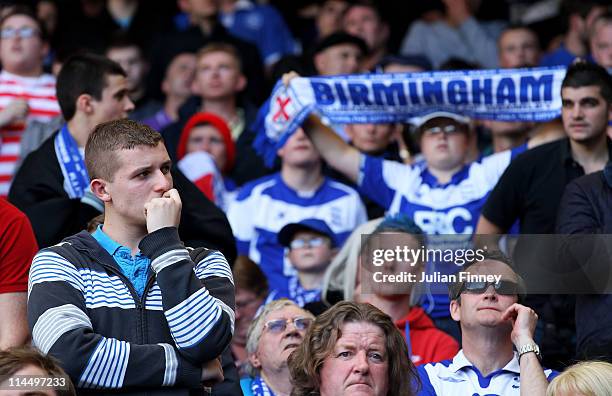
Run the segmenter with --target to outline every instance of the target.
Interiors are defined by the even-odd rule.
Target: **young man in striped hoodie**
[[[28,317],[34,345],[43,352],[58,358],[81,394],[95,393],[154,394],[201,394],[208,381],[222,381],[223,373],[219,357],[230,343],[234,325],[234,289],[231,271],[225,257],[219,252],[203,248],[188,250],[179,239],[178,228],[182,205],[178,191],[173,188],[170,159],[159,133],[141,124],[126,119],[99,124],[87,140],[85,158],[92,192],[104,203],[104,222],[91,235],[86,230],[67,238],[60,244],[41,251],[34,257],[29,280]]]

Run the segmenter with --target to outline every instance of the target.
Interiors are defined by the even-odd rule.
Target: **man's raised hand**
[[[178,191],[174,188],[165,192],[162,197],[153,199],[145,204],[144,207],[148,234],[165,227],[179,227],[182,204]]]

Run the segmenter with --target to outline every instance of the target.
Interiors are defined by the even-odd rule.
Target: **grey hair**
[[[249,357],[256,352],[264,327],[266,317],[271,313],[282,309],[286,307],[294,307],[303,311],[305,317],[308,317],[314,319],[314,315],[298,306],[295,302],[286,298],[283,298],[269,302],[261,308],[251,324],[250,325],[247,334],[246,349]],[[252,377],[259,375],[259,369],[253,367],[249,359],[248,358],[245,366],[247,373]]]

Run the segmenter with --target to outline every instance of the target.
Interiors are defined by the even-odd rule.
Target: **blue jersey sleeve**
[[[397,183],[401,183],[404,178],[402,174],[407,169],[411,169],[407,166],[393,161],[389,161],[363,154],[360,160],[360,170],[358,182],[358,187],[361,192],[386,209],[390,207],[397,192]]]

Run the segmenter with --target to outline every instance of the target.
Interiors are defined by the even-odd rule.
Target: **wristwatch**
[[[528,343],[518,348],[518,358],[520,362],[520,357],[525,354],[530,352],[534,352],[539,360],[541,361],[542,359],[539,346],[535,343]]]

